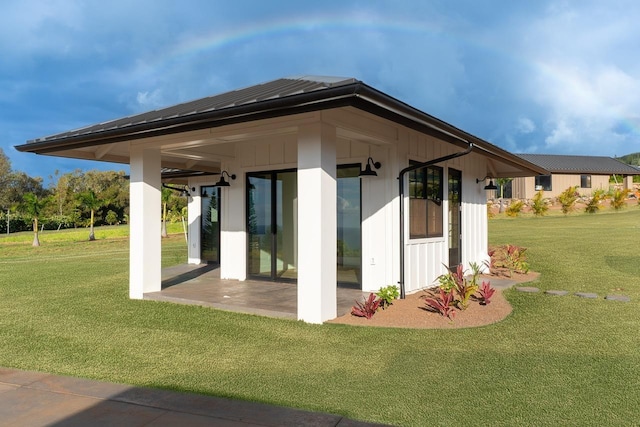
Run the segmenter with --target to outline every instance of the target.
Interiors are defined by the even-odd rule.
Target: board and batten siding
[[[426,161],[457,152],[463,149],[412,130],[400,127],[397,139],[371,144],[342,136],[338,137],[336,147],[336,164],[365,164],[369,156],[382,163],[377,176],[361,179],[362,251],[362,291],[377,291],[380,287],[397,284],[399,279],[399,260],[400,248],[398,176],[400,171],[408,165],[410,160]],[[409,293],[434,285],[438,276],[444,273],[449,262],[447,180],[448,168],[454,168],[462,172],[462,261],[466,270],[472,261],[481,264],[487,257],[487,230],[486,195],[482,185],[474,181],[486,175],[486,159],[478,154],[472,153],[443,164],[444,191],[443,210],[443,237],[427,239],[409,239],[408,224],[405,220],[405,289]],[[268,136],[256,140],[240,142],[235,145],[235,156],[222,163],[222,169],[238,176],[222,193],[221,230],[221,278],[245,280],[247,272],[246,259],[247,248],[246,221],[246,174],[251,172],[297,168],[297,134],[293,132]],[[199,186],[215,184],[219,176],[193,178],[188,185],[196,187],[194,201],[189,208],[189,229],[190,233],[189,262],[199,262]],[[405,191],[405,212],[408,220],[409,208],[408,191]],[[406,175],[404,188],[408,188]]]
[[[475,182],[477,178],[486,176],[486,160],[475,153],[472,153],[437,165],[443,167],[443,236],[434,238],[409,239],[409,212],[408,179],[405,177],[405,208],[408,219],[405,223],[405,291],[409,293],[437,285],[437,277],[447,272],[446,268],[449,264],[449,242],[448,231],[449,223],[448,212],[447,185],[448,169],[452,168],[462,172],[462,221],[461,225],[462,243],[462,264],[467,271],[473,262],[481,265],[488,257],[486,196],[482,185]],[[406,167],[411,160],[422,162],[454,153],[461,149],[428,136],[412,132],[407,135],[407,149],[404,161]]]
[[[370,156],[384,165],[377,171],[378,177],[369,177],[361,181],[362,202],[361,206],[362,224],[362,288],[366,291],[377,291],[380,287],[397,283],[397,270],[393,265],[395,256],[394,249],[398,247],[397,238],[398,232],[393,232],[389,221],[394,221],[394,194],[397,194],[397,184],[393,173],[397,173],[389,154],[395,150],[392,145],[378,145],[368,144],[355,140],[339,137],[336,146],[336,165],[356,164],[364,165]],[[239,176],[232,184],[223,191],[222,200],[224,214],[221,224],[221,277],[231,279],[246,280],[246,247],[245,200],[245,175],[251,172],[297,168],[297,134],[278,135],[237,145],[235,163],[225,163],[222,167]],[[229,258],[224,256],[225,253],[242,254],[234,257],[233,265],[227,262]]]

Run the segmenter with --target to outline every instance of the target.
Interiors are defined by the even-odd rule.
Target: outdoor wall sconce
[[[221,176],[219,181],[213,186],[218,187],[230,187],[230,182],[226,181],[224,175],[226,174],[229,179],[233,180],[237,179],[235,174],[231,174],[231,176],[226,170],[221,172]]]
[[[490,176],[486,176],[485,178],[480,179],[476,179],[476,183],[478,183],[486,181],[486,179],[490,179],[488,184],[486,186],[485,184],[484,190],[488,190],[486,191],[493,190],[497,190],[498,188],[493,182],[493,181]]]
[[[361,170],[358,176],[361,178],[367,176],[377,176],[377,172],[373,170],[372,171],[371,165],[372,166],[376,169],[380,169],[382,163],[378,162],[374,162],[371,156],[370,158],[369,156],[366,166],[364,170]]]
[[[174,191],[180,192],[181,197],[189,197],[190,195],[189,189],[186,185],[182,188],[174,187],[168,184],[162,183],[162,186],[165,188],[170,189]]]

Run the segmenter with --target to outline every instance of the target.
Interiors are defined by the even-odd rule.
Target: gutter
[[[471,142],[464,141],[467,145],[467,149],[463,151],[427,161],[416,165],[412,165],[401,170],[398,177],[400,202],[400,240],[399,249],[400,275],[399,279],[400,291],[400,299],[404,299],[406,295],[405,290],[405,263],[404,259],[405,247],[405,234],[404,217],[405,213],[404,202],[404,177],[407,172],[433,165],[438,163],[467,155],[473,150],[474,146]]]

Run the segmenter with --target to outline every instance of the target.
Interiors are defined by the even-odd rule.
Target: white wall
[[[409,160],[426,161],[463,150],[412,130],[399,127],[396,132],[387,132],[388,141],[381,139],[373,143],[365,143],[344,133],[338,133],[336,144],[336,164],[365,164],[369,156],[382,163],[377,176],[362,179],[362,282],[364,291],[375,291],[384,286],[397,284],[399,279],[399,199],[397,178],[399,171],[409,165]],[[290,132],[262,137],[258,140],[238,142],[235,148],[235,161],[222,164],[223,169],[238,176],[231,186],[222,190],[221,243],[221,278],[246,280],[247,237],[246,233],[245,196],[246,174],[250,172],[289,169],[297,169],[297,134],[293,128]],[[476,184],[475,180],[486,175],[486,160],[478,154],[473,153],[442,165],[446,184],[448,166],[462,171],[463,182],[462,225],[462,259],[466,269],[471,262],[483,263],[487,256],[487,232],[486,195],[482,184]],[[412,240],[408,239],[408,221],[405,221],[405,284],[407,293],[431,286],[448,264],[447,205],[446,199],[443,203],[444,236],[440,238]],[[189,210],[190,262],[199,262],[199,231],[200,224],[199,185],[216,183],[218,176],[193,179],[189,186],[196,186],[193,203]],[[405,211],[408,216],[408,198]]]
[[[449,263],[448,220],[447,182],[448,168],[453,168],[462,172],[462,261],[464,268],[468,269],[471,262],[482,264],[487,257],[487,230],[486,197],[483,188],[484,183],[476,184],[475,180],[486,175],[486,160],[475,152],[437,165],[443,168],[444,193],[443,210],[443,237],[420,239],[409,239],[409,211],[407,178],[405,175],[405,212],[407,216],[405,223],[405,291],[411,293],[423,288],[436,285],[438,276],[446,272],[446,267]],[[464,150],[425,135],[409,131],[401,140],[401,145],[406,144],[407,149],[403,159],[399,159],[403,168],[409,165],[409,160],[427,161]]]

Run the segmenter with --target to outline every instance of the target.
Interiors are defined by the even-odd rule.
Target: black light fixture
[[[476,183],[478,183],[486,181],[488,178],[489,180],[489,182],[486,186],[485,184],[484,190],[488,190],[486,191],[493,190],[497,190],[498,188],[493,182],[493,181],[490,176],[486,176],[485,178],[480,179],[476,179]]]
[[[233,180],[237,179],[235,174],[231,174],[231,176],[226,170],[221,172],[221,176],[219,181],[213,186],[218,187],[230,187],[230,182],[226,181],[224,175],[226,174],[229,179]]]
[[[181,197],[189,197],[190,195],[189,188],[186,186],[181,187],[183,188],[174,187],[168,184],[162,183],[162,186],[165,188],[170,189],[174,191],[180,192]]]
[[[369,157],[367,161],[367,163],[364,170],[361,170],[358,176],[361,178],[367,176],[377,176],[377,172],[373,170],[372,170],[371,166],[375,167],[375,169],[380,169],[382,163],[378,162],[374,162],[372,158],[373,157]]]

